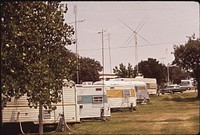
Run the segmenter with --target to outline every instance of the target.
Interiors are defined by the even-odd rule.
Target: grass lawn
[[[199,101],[196,97],[196,93],[192,93],[184,93],[168,94],[157,96],[151,96],[150,102],[146,105],[138,104],[137,110],[133,112],[129,112],[128,110],[119,112],[113,112],[111,117],[106,121],[100,121],[94,120],[82,122],[79,124],[71,125],[70,128],[76,132],[68,131],[64,133],[58,132],[55,134],[199,134]]]

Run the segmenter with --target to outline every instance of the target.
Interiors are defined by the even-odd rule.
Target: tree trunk
[[[197,98],[200,99],[200,78],[198,78],[197,81],[197,89],[198,95],[197,93]]]
[[[198,68],[194,70],[194,75],[196,79],[197,83],[197,98],[200,99],[200,68]]]
[[[42,103],[39,103],[39,135],[43,135],[43,107]]]
[[[3,118],[2,115],[3,117],[2,113],[3,107],[2,103],[3,105],[2,100],[2,92],[0,92],[0,98],[1,102],[0,107],[0,134],[3,134]]]

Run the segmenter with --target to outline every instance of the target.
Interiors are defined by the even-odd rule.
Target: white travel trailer
[[[196,89],[195,88],[195,81],[191,79],[189,80],[181,80],[180,87],[181,85],[181,88],[188,90]]]
[[[64,86],[63,89],[63,98],[62,102],[56,104],[52,104],[55,105],[57,109],[55,110],[48,110],[44,108],[43,109],[43,122],[44,124],[57,123],[59,122],[60,115],[64,113],[65,121],[66,122],[80,122],[79,111],[79,109],[77,103],[76,92],[74,87],[73,85],[69,87],[68,86]],[[28,105],[27,96],[25,95],[18,99],[12,98],[11,102],[8,102],[6,106],[4,107],[2,111],[3,117],[3,123],[16,123],[31,122],[35,124],[38,124],[38,121],[39,109],[31,108]],[[68,84],[66,85],[69,85],[69,82],[65,81],[63,82]]]
[[[111,79],[113,82],[113,80],[117,81],[121,80],[120,81],[130,82],[128,81],[138,81],[145,82],[147,86],[147,90],[149,94],[157,94],[157,83],[156,78],[145,78],[142,76],[138,76],[134,78],[121,78]]]
[[[77,102],[79,106],[79,113],[80,119],[89,118],[100,118],[107,117],[111,115],[110,112],[110,108],[107,102],[107,97],[105,93],[102,85],[96,86],[89,83],[84,83],[82,84],[76,84],[77,98]]]
[[[146,83],[148,92],[150,94],[157,94],[157,82],[156,78],[145,78],[142,76],[137,76],[134,78],[121,78],[125,81],[141,81]]]
[[[148,100],[150,99],[149,94],[148,92],[146,83],[142,81],[138,81],[126,80],[123,78],[118,78],[114,79],[110,79],[109,82],[112,84],[127,84],[133,86],[134,86],[135,92],[136,90],[137,101],[141,101]]]
[[[120,81],[99,81],[97,82],[96,82],[92,85],[100,85],[104,84],[104,89],[107,96],[108,103],[111,109],[112,108],[136,108],[136,102],[137,98],[136,93],[136,86],[128,82]]]

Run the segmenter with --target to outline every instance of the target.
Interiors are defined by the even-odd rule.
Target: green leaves
[[[145,76],[143,77],[150,78],[156,78],[158,83],[159,84],[164,81],[165,81],[166,75],[166,69],[164,65],[160,64],[157,60],[152,58],[148,58],[148,60],[144,61],[142,61],[138,64],[140,72]]]
[[[128,77],[126,78],[134,77],[134,70],[130,64],[129,62],[127,68],[126,67],[126,66],[121,63],[120,65],[119,63],[119,69],[116,65],[115,68],[113,70],[115,74],[119,76],[119,77],[123,77],[125,78]]]
[[[160,84],[163,81],[165,81],[166,73],[165,74],[166,69],[165,71],[165,66],[161,64],[159,64],[159,62],[155,59],[151,58],[147,58],[149,59],[145,61],[140,61],[142,62],[138,63],[139,71],[145,78],[156,78],[158,83]],[[129,62],[127,67],[121,63],[120,65],[119,63],[119,67],[115,66],[115,68],[113,70],[116,75],[120,77],[128,78],[132,78],[136,76],[136,72],[135,71],[130,63]]]
[[[60,90],[63,84],[62,79],[70,79],[69,72],[69,65],[74,63],[72,61],[68,61],[68,56],[69,52],[64,46],[72,44],[72,37],[74,33],[74,29],[70,26],[65,23],[64,22],[63,14],[64,12],[61,7],[59,2],[42,2],[36,1],[34,2],[4,2],[1,6],[2,10],[2,14],[1,19],[2,20],[1,27],[2,42],[1,49],[1,85],[4,103],[10,100],[11,97],[16,97],[18,98],[23,95],[27,94],[29,103],[29,105],[36,108],[41,103],[47,106],[51,107],[51,103],[58,103],[61,99],[61,94]]]
[[[200,39],[195,40],[191,38],[190,38],[186,44],[185,45],[175,46],[174,47],[174,52],[175,60],[172,62],[186,69],[187,70],[191,70],[192,68],[192,70],[196,68],[200,68]]]
[[[189,72],[192,72],[193,75],[196,79],[198,83],[198,96],[200,99],[200,40],[199,38],[195,40],[194,36],[193,36],[189,38],[188,42],[184,45],[179,45],[181,46],[175,45],[174,48],[174,55],[175,59],[174,59],[173,63],[183,68]]]
[[[79,60],[79,76],[80,82],[88,81],[92,81],[94,82],[99,80],[99,72],[102,71],[103,67],[101,66],[99,62],[93,59],[91,59],[87,57],[80,57]],[[77,77],[76,70],[76,68],[73,73],[73,81],[77,82],[76,81]]]

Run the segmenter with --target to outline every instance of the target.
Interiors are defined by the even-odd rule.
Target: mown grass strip
[[[119,112],[114,112],[110,118],[106,122],[100,121],[91,121],[83,122],[80,124],[74,124],[71,128],[78,132],[67,132],[63,133],[59,132],[56,134],[90,134],[94,135],[95,134],[128,134],[195,134],[199,133],[199,101],[196,97],[196,93],[178,93],[174,94],[169,94],[157,96],[151,96],[151,99],[149,103],[145,105],[138,104],[137,110],[133,112],[129,112],[128,110]]]

